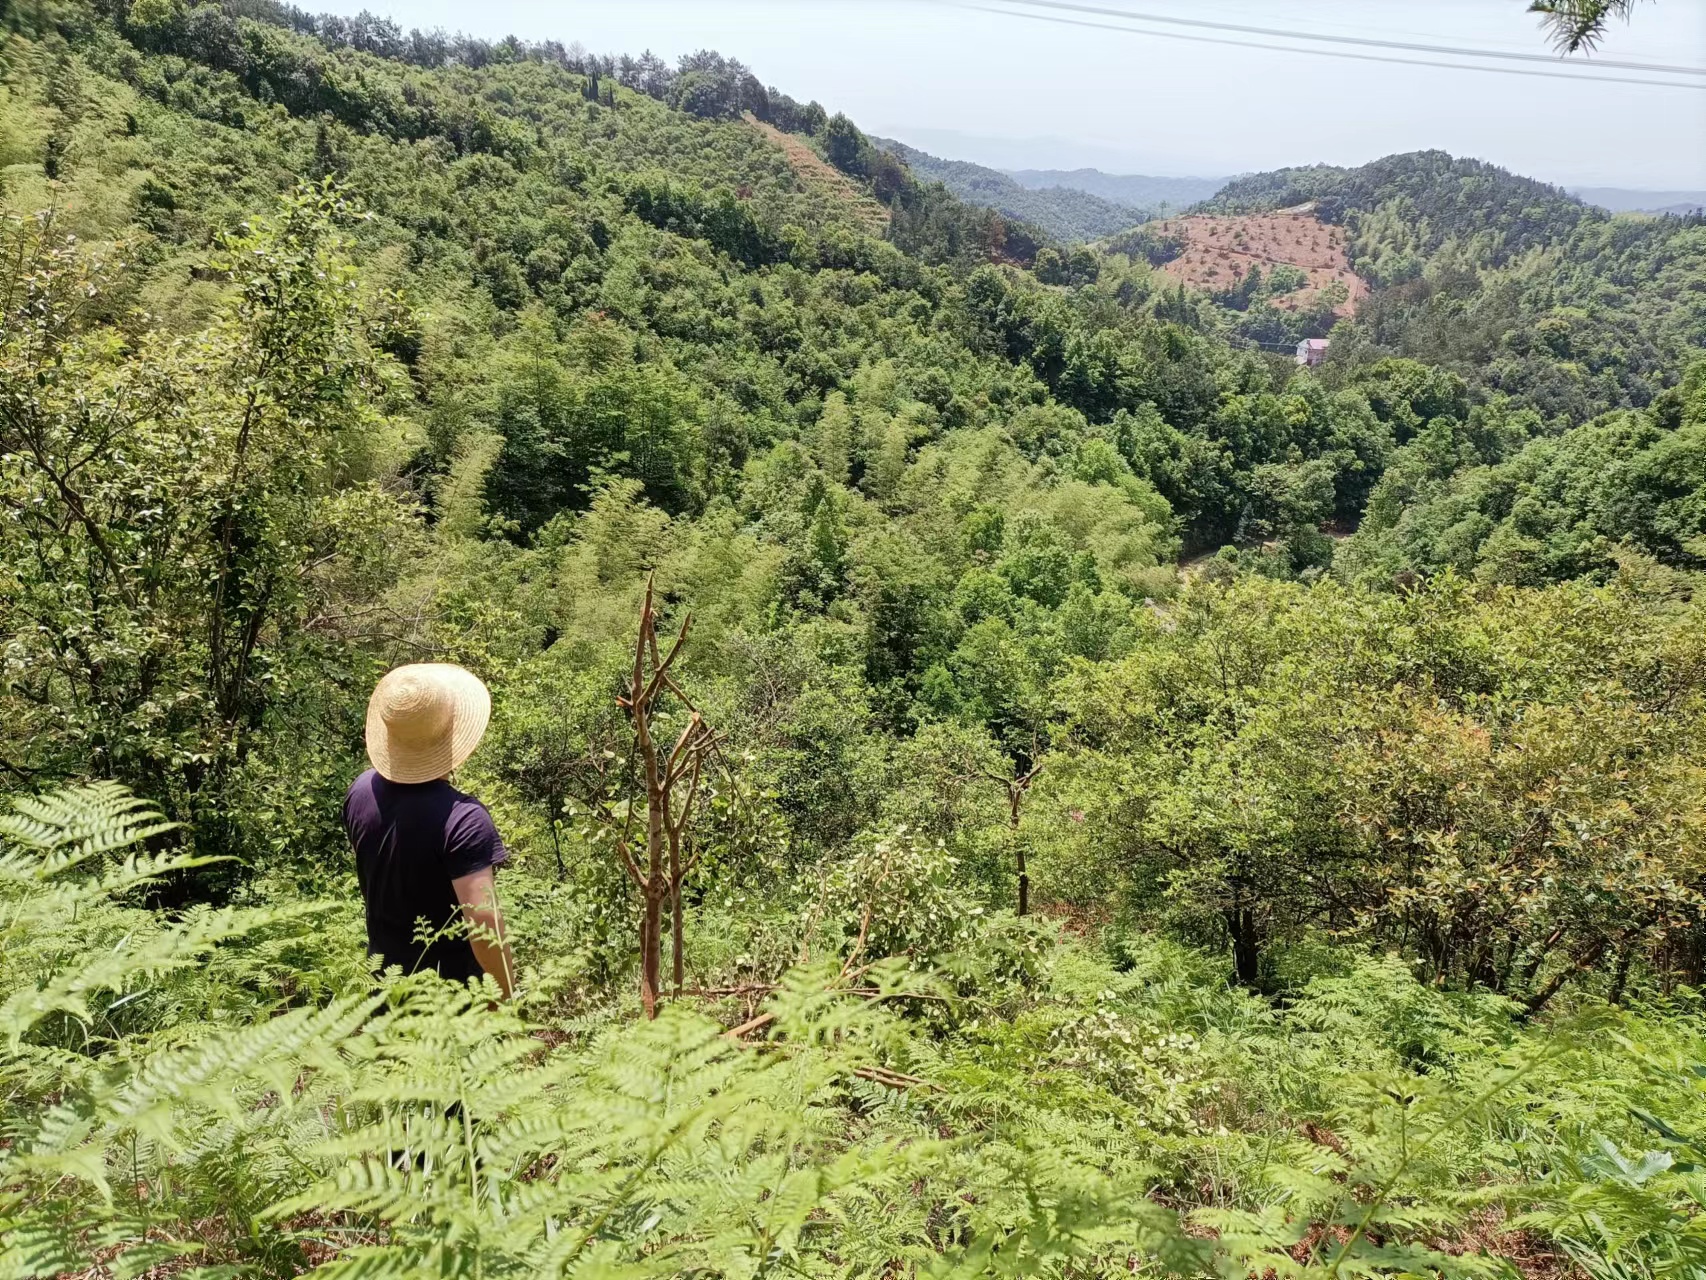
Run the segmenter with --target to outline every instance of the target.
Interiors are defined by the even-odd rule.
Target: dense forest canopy
[[[1434,151],[1235,180],[1204,208],[1225,218],[1311,204],[1372,290],[1352,315],[1284,304],[1301,283],[1277,267],[1201,293],[1159,271],[1182,247],[1154,224],[1090,243],[961,199],[838,115],[778,92],[726,55],[596,57],[575,45],[454,38],[246,0],[0,5],[0,780],[0,1276],[1028,1275],[1696,1277],[1706,1266],[1706,897],[1706,223],[1603,213],[1544,185]],[[519,996],[372,969],[340,811],[376,678],[419,659],[463,663],[494,691],[491,731],[456,780],[487,802],[513,855],[499,882],[522,972]],[[688,851],[665,883],[626,870],[625,831],[659,808]],[[694,751],[693,787],[642,751]],[[640,1017],[643,975],[662,976],[661,1013]],[[1330,337],[1324,364],[1293,360],[1301,337]]]

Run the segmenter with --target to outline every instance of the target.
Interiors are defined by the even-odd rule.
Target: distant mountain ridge
[[[1232,179],[1225,177],[1171,177],[1109,173],[1093,168],[1068,169],[1019,169],[1003,171],[1018,184],[1032,190],[1060,187],[1083,191],[1121,205],[1144,210],[1181,209],[1213,196]]]
[[[1636,212],[1685,214],[1706,208],[1706,191],[1663,191],[1599,187],[1578,187],[1570,189],[1572,194],[1589,204],[1614,212]]]
[[[1152,210],[1111,200],[1086,190],[1061,184],[1031,189],[1001,171],[970,162],[944,159],[895,140],[871,136],[871,142],[902,161],[918,178],[942,183],[952,195],[965,202],[991,208],[1010,218],[1033,224],[1063,242],[1096,239],[1123,230],[1152,216]]]

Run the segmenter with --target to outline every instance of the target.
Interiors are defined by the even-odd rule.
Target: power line
[[[1627,85],[1638,85],[1695,90],[1704,87],[1673,80],[1657,80],[1589,75],[1573,72],[1552,72],[1519,68],[1391,57],[1324,49],[1303,48],[1164,31],[998,8],[959,2],[956,7],[1014,18],[1189,42],[1371,62],[1461,70],[1559,80],[1578,80]],[[1035,0],[1007,0],[1008,3],[1027,3]]]
[[[1550,55],[1418,43],[1298,31],[1136,12],[1122,9],[1069,2],[1065,0],[1010,0],[1027,7],[1069,11],[1170,25],[1309,41],[1394,49],[1402,51],[1543,63],[1552,66],[1562,66],[1560,59]],[[1606,60],[1593,63],[1594,67],[1682,75],[1706,76],[1706,67],[1664,65],[1636,62]]]

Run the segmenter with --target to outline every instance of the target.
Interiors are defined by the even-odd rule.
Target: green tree
[[[1635,10],[1636,0],[1532,0],[1528,11],[1543,15],[1543,22],[1560,52],[1571,53],[1593,49],[1604,36],[1613,18],[1629,19]]]
[[[232,770],[248,757],[272,705],[294,688],[320,634],[333,634],[348,603],[384,585],[408,543],[409,506],[372,481],[371,441],[389,394],[379,331],[365,317],[335,224],[350,211],[330,189],[308,188],[287,198],[275,218],[255,221],[222,242],[213,267],[231,282],[230,299],[211,328],[190,340],[149,332],[134,339],[90,321],[103,285],[89,256],[59,235],[49,218],[10,221],[6,257],[22,264],[0,296],[0,433],[4,445],[3,500],[10,513],[0,545],[13,587],[1,614],[13,658],[6,696],[11,724],[28,730],[11,765],[28,776],[113,776],[171,798],[178,813],[219,809]]]

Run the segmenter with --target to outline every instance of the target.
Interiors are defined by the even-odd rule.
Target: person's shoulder
[[[453,791],[454,799],[446,819],[445,829],[449,845],[454,848],[480,851],[483,857],[483,865],[494,865],[505,860],[507,853],[495,821],[486,805],[476,797],[460,791]]]
[[[475,796],[452,788],[451,793],[454,797],[448,817],[447,828],[452,834],[461,839],[496,840],[500,839],[495,821],[485,803]]]
[[[354,778],[346,792],[346,805],[360,797],[370,796],[373,792],[379,776],[376,770],[370,767],[359,774]]]
[[[459,818],[480,822],[491,822],[490,812],[485,803],[475,796],[455,788],[447,782],[441,784],[450,795],[453,815]]]

